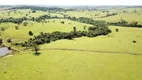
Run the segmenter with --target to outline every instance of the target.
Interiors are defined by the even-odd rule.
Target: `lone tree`
[[[33,32],[31,31],[29,31],[29,36],[33,36]]]
[[[135,39],[134,41],[133,39],[133,43],[136,43]]]
[[[76,27],[73,27],[74,34],[76,31]]]
[[[19,28],[19,26],[15,26],[15,29],[18,30]]]
[[[1,28],[1,31],[5,31],[5,28]]]
[[[12,42],[12,39],[11,38],[7,38],[7,42],[10,43]]]
[[[116,32],[119,32],[119,30],[120,29],[116,28]]]
[[[33,46],[33,50],[35,51],[34,54],[35,55],[37,56],[40,55],[40,52],[38,52],[40,49],[38,45],[36,44],[34,45]]]
[[[63,24],[66,22],[62,21],[60,22]]]
[[[84,26],[84,30],[86,30],[86,26]]]

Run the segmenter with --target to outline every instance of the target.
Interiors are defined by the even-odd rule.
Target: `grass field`
[[[22,9],[24,10],[20,9],[15,10],[17,11],[11,10],[6,10],[0,11],[0,19],[3,18],[10,18],[11,17],[16,18],[20,18],[25,17],[30,18],[35,17],[35,18],[40,16],[43,15],[47,14],[45,15],[49,14],[49,12],[44,12],[40,10],[36,10],[36,13],[32,13],[32,10],[30,9]],[[62,15],[54,13],[50,13],[50,15],[51,16],[55,16],[62,17]],[[27,13],[27,17],[26,15]]]
[[[14,52],[14,55],[10,57],[0,57],[0,80],[142,80],[142,51],[141,47],[142,43],[142,28],[138,28],[115,26],[108,26],[113,32],[105,36],[100,36],[92,38],[84,37],[76,38],[72,40],[68,40],[64,39],[55,41],[48,44],[44,44],[39,46],[40,48],[39,52],[42,53],[38,56],[33,55],[33,51],[20,49],[22,48],[18,46],[12,46],[5,40],[8,38],[12,38],[12,42],[23,42],[34,36],[29,36],[28,32],[31,31],[37,36],[40,32],[52,32],[56,31],[65,32],[69,32],[73,30],[73,27],[75,27],[79,30],[83,30],[85,25],[88,27],[93,25],[77,22],[65,19],[46,19],[47,23],[39,23],[31,21],[24,21],[29,23],[26,27],[21,24],[19,25],[11,23],[1,23],[0,28],[5,28],[5,31],[0,32],[2,38],[7,45],[16,48],[14,49],[19,49],[20,52]],[[99,18],[108,14],[101,11],[69,11],[63,14],[67,14],[70,16],[81,17],[85,17],[102,20],[110,21],[119,21],[122,16],[124,20],[130,21],[134,21],[142,22],[141,17],[142,19],[141,9],[137,8],[136,7],[137,12],[135,13],[131,12],[136,8],[129,8],[131,9],[111,9],[109,13],[118,12],[118,15],[113,16],[104,18]],[[0,18],[8,18],[10,17],[19,18],[24,16],[32,10],[27,9],[25,10],[16,10],[16,16],[13,10],[9,17],[7,11],[0,11]],[[45,14],[49,14],[48,12],[36,11],[36,13],[31,13],[26,17],[38,17]],[[52,16],[64,17],[58,13],[57,13],[50,13],[51,17]],[[123,13],[122,14],[123,10],[127,10],[127,13]],[[18,30],[15,29],[15,26],[19,26]],[[118,28],[120,32],[116,32],[116,28]],[[65,24],[62,24],[61,21],[65,21]],[[134,40],[137,43],[133,43]],[[95,15],[99,13],[96,17]]]
[[[142,54],[142,50],[140,46],[141,46],[142,42],[142,38],[141,33],[142,33],[142,29],[136,28],[130,28],[120,27],[110,26],[110,27],[113,32],[113,33],[110,34],[106,36],[101,36],[93,38],[89,38],[85,37],[79,38],[72,40],[60,40],[55,42],[49,43],[51,44],[46,44],[41,47],[41,49],[48,48],[63,48],[80,49],[94,50],[99,51],[104,51],[121,52],[127,52],[138,53]],[[115,32],[116,27],[117,28],[121,31],[119,32]],[[132,40],[136,40],[137,42],[136,44],[132,42],[134,41]],[[66,43],[67,44],[62,44],[62,43]]]
[[[9,38],[10,38],[14,39],[15,43],[17,41],[24,41],[30,38],[29,34],[27,33],[30,31],[31,31],[35,34],[33,35],[37,35],[41,32],[51,32],[58,31],[65,32],[69,32],[73,30],[73,27],[77,27],[77,30],[83,30],[84,26],[88,27],[93,25],[84,24],[84,23],[75,22],[70,20],[62,19],[51,19],[46,21],[49,21],[49,23],[43,23],[45,24],[34,22],[28,21],[28,25],[27,26],[23,26],[23,24],[19,25],[14,24],[10,23],[4,23],[0,24],[0,27],[2,27],[6,28],[6,30],[2,32],[1,31],[1,35],[4,39]],[[15,26],[19,26],[19,30],[17,30],[16,31]],[[62,24],[59,22],[64,21],[65,23],[66,24]],[[56,20],[55,21],[55,22],[52,21]]]
[[[14,57],[4,58],[0,58],[0,78],[3,80],[20,80],[25,80],[29,79],[33,80],[48,80],[46,79],[53,80],[95,80],[93,79],[100,80],[141,80],[142,70],[141,72],[142,65],[141,56],[142,52],[141,50],[142,38],[141,33],[142,29],[135,28],[131,28],[117,27],[119,28],[119,32],[115,32],[115,27],[113,26],[109,28],[111,28],[113,32],[108,35],[111,37],[106,36],[102,36],[94,38],[87,38],[85,37],[79,38],[72,40],[61,40],[53,42],[49,44],[41,45],[41,50],[40,49],[41,54],[40,56],[36,56],[32,55],[32,52],[24,51],[19,54],[18,52]],[[67,48],[82,49],[99,50],[117,52],[130,52],[139,53],[139,55],[125,54],[126,53],[120,54],[111,53],[87,52],[76,51],[56,50],[42,50],[46,48]],[[137,43],[132,43],[133,39],[137,41]]]
[[[124,18],[124,20],[129,22],[136,21],[140,23],[142,23],[142,15],[139,11],[139,13],[120,13],[117,15],[103,18],[95,18],[98,20],[104,20],[110,22],[114,22],[112,21],[116,22],[120,21],[122,17],[123,20]]]
[[[125,20],[129,22],[136,21],[140,23],[142,23],[142,9],[140,8],[124,8],[120,9],[122,8],[118,9],[116,8],[114,9],[109,9],[109,14],[115,13],[119,13],[117,15],[113,16],[112,16],[101,18],[102,17],[107,15],[107,12],[103,12],[103,11],[104,10],[100,9],[96,11],[97,10],[91,11],[86,10],[84,11],[69,11],[63,14],[67,14],[68,16],[77,17],[86,17],[91,18],[95,20],[104,20],[108,22],[116,22],[121,20],[121,17],[124,21]],[[123,11],[128,11],[125,13],[123,13]],[[136,12],[133,11],[136,10]]]

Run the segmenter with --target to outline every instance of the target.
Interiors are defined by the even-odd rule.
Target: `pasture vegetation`
[[[142,9],[140,8],[117,8],[113,9],[107,10],[101,9],[99,9],[90,11],[86,10],[76,11],[69,11],[65,13],[63,13],[63,14],[74,17],[83,17],[81,16],[91,18],[95,20],[104,20],[108,22],[117,22],[121,20],[121,18],[122,18],[127,21],[129,22],[136,21],[142,23],[142,18],[141,20],[142,16]],[[117,13],[117,15],[107,17],[103,17],[106,16],[108,14],[114,14],[112,13]]]
[[[141,8],[126,8],[122,7],[118,8],[110,8],[108,9],[100,8],[93,10],[88,10],[90,9],[84,10],[69,9],[55,8],[49,8],[28,6],[26,7],[17,7],[10,9],[2,10],[0,13],[0,47],[2,43],[12,49],[18,50],[13,52],[14,56],[6,58],[4,57],[0,58],[0,79],[3,80],[48,80],[95,80],[93,79],[100,80],[142,80],[142,72],[141,67],[142,69],[142,51],[141,47],[142,43],[142,28],[137,28],[139,24],[141,27]],[[15,24],[16,19],[20,20],[21,22]],[[43,43],[42,44],[35,43],[39,41],[39,40]],[[32,43],[32,46],[26,46]],[[21,21],[24,17],[27,18]],[[4,19],[7,22],[3,22]],[[71,38],[65,38],[69,36]],[[24,44],[24,46],[20,46]],[[11,21],[8,20],[11,19]]]

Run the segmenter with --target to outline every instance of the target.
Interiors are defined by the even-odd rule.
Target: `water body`
[[[5,55],[11,52],[10,49],[9,51],[7,47],[3,47],[1,48],[0,49],[0,57]]]

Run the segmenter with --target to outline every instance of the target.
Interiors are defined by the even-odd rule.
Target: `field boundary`
[[[43,48],[39,50],[55,50],[68,51],[75,51],[88,52],[95,52],[102,53],[106,53],[119,54],[124,54],[137,55],[141,55],[142,53],[138,53],[130,52],[119,52],[115,51],[117,52],[113,51],[106,51],[92,50],[81,49],[77,49],[65,48]]]

